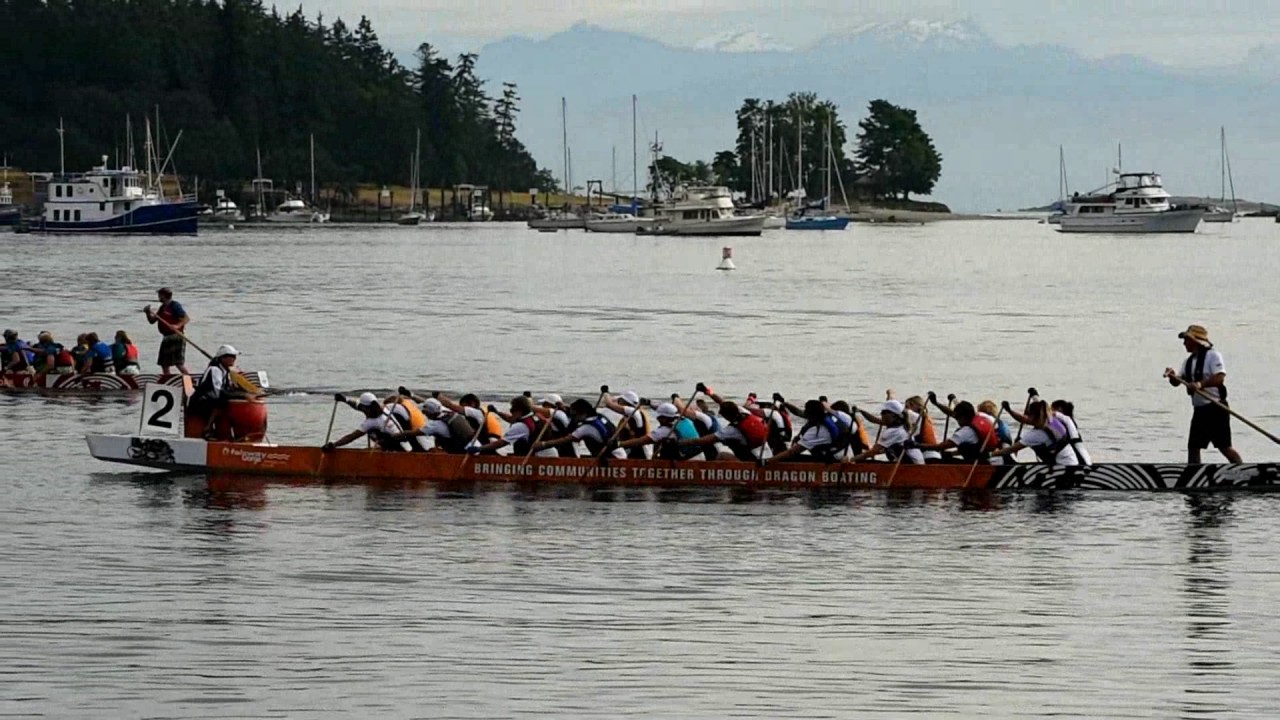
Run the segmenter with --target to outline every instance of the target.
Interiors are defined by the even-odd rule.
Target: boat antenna
[[[65,150],[64,135],[65,131],[62,118],[60,116],[57,131],[59,138],[60,160],[60,175],[65,177]]]

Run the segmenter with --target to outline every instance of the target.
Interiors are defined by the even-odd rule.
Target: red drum
[[[236,440],[247,442],[260,442],[266,438],[268,423],[268,415],[267,404],[261,399],[236,399],[230,400],[227,409],[227,416],[230,426],[234,431]]]
[[[219,441],[260,442],[266,438],[268,422],[268,412],[266,403],[260,399],[232,399],[228,403],[217,428],[214,439]],[[184,430],[187,438],[202,438],[207,426],[206,419],[189,413],[185,417]]]

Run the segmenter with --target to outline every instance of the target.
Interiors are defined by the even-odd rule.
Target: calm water
[[[702,495],[485,492],[466,497],[429,490],[244,484],[230,490],[93,463],[82,435],[136,428],[136,403],[0,396],[0,460],[5,468],[0,528],[0,716],[99,717],[822,717],[1271,717],[1276,709],[1280,622],[1275,617],[1278,497],[856,495],[831,498],[780,496],[741,505]],[[168,284],[194,317],[193,340],[237,345],[243,367],[268,370],[274,385],[298,391],[272,402],[272,437],[282,443],[322,440],[334,391],[409,385],[505,397],[525,389],[594,397],[601,382],[658,397],[706,381],[725,394],[831,395],[870,405],[888,388],[1021,402],[1028,386],[1072,400],[1097,460],[1180,460],[1189,402],[1159,378],[1182,355],[1176,331],[1202,322],[1226,355],[1234,406],[1272,428],[1280,400],[1268,377],[1280,357],[1274,284],[1266,271],[1280,261],[1280,228],[1252,221],[1180,238],[1062,237],[1035,223],[990,221],[731,240],[739,270],[716,273],[721,241],[541,234],[506,226],[210,232],[198,239],[46,240],[0,234],[8,270],[0,296],[0,322],[27,335],[129,329],[151,360],[157,339],[138,311]],[[1275,459],[1280,452],[1239,424],[1236,443],[1247,459]]]

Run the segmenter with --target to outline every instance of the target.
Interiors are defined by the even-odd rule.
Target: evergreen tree
[[[884,100],[875,100],[870,103],[868,117],[859,123],[857,166],[860,175],[869,178],[878,197],[896,197],[899,193],[904,201],[910,193],[929,195],[940,175],[942,158],[920,125],[914,110],[894,105]]]
[[[154,120],[158,105],[168,139],[184,132],[174,160],[184,175],[200,174],[203,187],[240,187],[256,173],[256,154],[261,151],[264,174],[286,189],[310,180],[309,137],[315,138],[317,176],[330,184],[407,182],[416,127],[423,130],[422,166],[425,183],[483,183],[498,189],[546,187],[546,176],[514,134],[519,98],[512,85],[495,105],[484,92],[484,82],[475,75],[476,55],[464,55],[451,64],[426,43],[419,48],[417,68],[408,72],[381,44],[372,23],[364,16],[353,27],[340,19],[307,18],[300,8],[283,15],[255,0],[0,0],[0,25],[9,32],[0,47],[0,67],[6,68],[6,91],[0,95],[0,137],[5,137],[13,165],[38,170],[58,167],[58,119],[65,124],[67,170],[83,170],[105,155],[126,159],[126,116],[131,116],[139,165],[143,118]]]

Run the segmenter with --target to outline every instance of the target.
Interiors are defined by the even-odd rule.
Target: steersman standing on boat
[[[1229,413],[1226,408],[1227,396],[1225,365],[1221,354],[1210,341],[1206,328],[1199,325],[1191,325],[1178,335],[1189,355],[1179,372],[1171,368],[1165,368],[1165,376],[1173,387],[1184,386],[1192,401],[1193,412],[1188,441],[1188,464],[1201,463],[1201,451],[1211,444],[1221,452],[1230,463],[1242,463],[1241,457],[1233,447]]]

